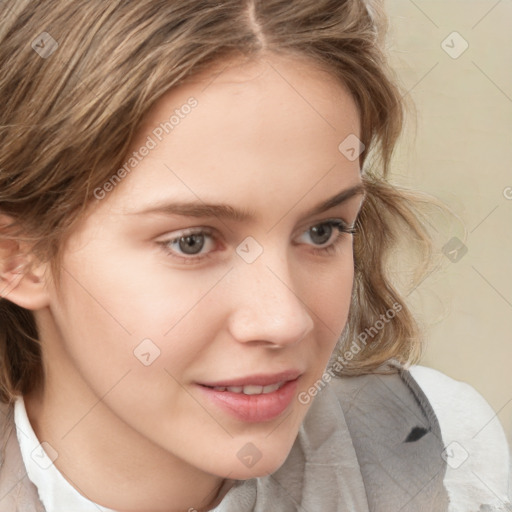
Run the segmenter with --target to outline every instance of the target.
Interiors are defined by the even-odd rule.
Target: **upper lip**
[[[295,380],[303,373],[298,370],[289,370],[273,374],[259,374],[238,378],[212,382],[200,382],[201,385],[209,387],[229,387],[251,385],[267,386],[278,383]]]

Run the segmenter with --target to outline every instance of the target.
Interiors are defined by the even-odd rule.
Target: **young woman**
[[[508,450],[503,431],[488,404],[470,387],[434,371],[413,365],[420,356],[420,335],[402,293],[389,277],[392,252],[404,236],[428,251],[428,236],[415,210],[415,196],[386,183],[391,154],[402,124],[401,98],[382,53],[384,22],[378,5],[357,0],[201,0],[18,1],[0,3],[0,93],[5,102],[0,113],[0,207],[1,425],[0,510],[75,512],[110,510],[127,512],[230,511],[507,511]]]

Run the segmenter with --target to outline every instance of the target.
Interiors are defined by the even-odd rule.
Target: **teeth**
[[[227,387],[217,386],[212,388],[216,391],[226,391],[236,393],[240,393],[248,395],[252,395],[265,394],[271,393],[281,388],[284,384],[284,382],[274,384],[265,386],[250,385],[242,386],[235,386]]]
[[[263,390],[263,386],[251,385],[246,385],[248,386],[244,386],[242,392],[247,395],[253,395],[262,394]]]
[[[271,384],[268,386],[254,386],[250,385],[246,386],[231,386],[227,387],[223,386],[215,386],[213,391],[228,391],[232,393],[242,393],[245,395],[264,395],[268,393],[272,393],[280,388],[284,385],[284,382],[279,382],[276,384]]]
[[[277,390],[281,387],[283,383],[279,383],[271,385],[270,385],[263,387],[262,393],[263,391],[264,395],[265,393],[269,393],[273,392]]]

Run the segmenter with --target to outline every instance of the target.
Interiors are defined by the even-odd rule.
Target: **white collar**
[[[24,464],[26,468],[28,477],[34,484],[38,490],[39,498],[47,512],[59,512],[70,509],[74,512],[115,512],[109,509],[98,505],[84,497],[69,483],[52,462],[59,456],[49,444],[44,442],[40,443],[33,430],[27,415],[23,397],[18,397],[15,403],[14,410],[14,418],[18,440]]]

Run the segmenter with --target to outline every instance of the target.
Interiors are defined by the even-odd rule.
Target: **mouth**
[[[257,375],[220,382],[202,383],[197,385],[210,403],[217,409],[241,421],[252,423],[271,421],[282,415],[290,406],[296,393],[297,387],[302,373],[294,370],[272,375]]]
[[[221,386],[213,386],[215,387],[206,386],[213,390],[222,392],[226,391],[228,392],[242,394],[247,395],[251,395],[268,394],[278,390],[287,382],[283,381],[278,383],[265,386],[250,385],[240,386],[231,386],[227,387]]]

